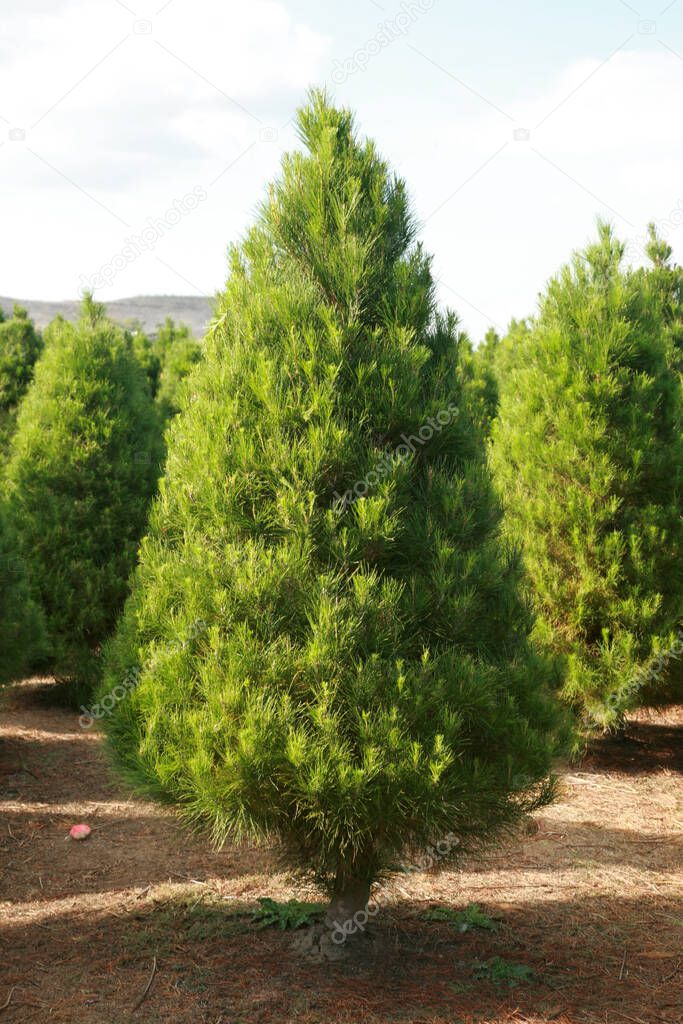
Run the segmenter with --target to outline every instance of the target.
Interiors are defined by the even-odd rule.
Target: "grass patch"
[[[258,900],[260,905],[251,918],[251,924],[255,924],[260,929],[277,926],[280,930],[295,929],[315,923],[323,913],[325,909],[322,904],[303,902],[293,899],[282,903],[266,897]]]
[[[530,983],[536,978],[533,969],[526,965],[507,961],[499,955],[486,961],[479,961],[474,964],[473,971],[477,980],[490,981],[497,985],[505,984],[512,989],[520,984]]]
[[[463,933],[475,929],[480,929],[490,931],[498,931],[502,924],[481,910],[478,904],[471,903],[464,910],[456,911],[447,907],[437,907],[426,912],[423,916],[424,920],[429,921],[449,923]]]

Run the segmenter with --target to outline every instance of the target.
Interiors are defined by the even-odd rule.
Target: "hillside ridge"
[[[175,321],[187,324],[197,338],[203,336],[212,315],[212,302],[209,298],[200,296],[156,295],[152,296],[137,296],[104,302],[109,315],[114,320],[123,324],[134,319],[141,323],[146,333],[153,335],[168,315]],[[42,329],[59,314],[69,321],[77,320],[80,304],[80,300],[49,301],[14,298],[0,296],[0,306],[6,315],[10,315],[15,302],[26,309],[38,329]]]

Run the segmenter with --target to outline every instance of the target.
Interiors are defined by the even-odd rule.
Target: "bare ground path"
[[[376,927],[385,939],[378,955],[350,969],[307,963],[294,952],[292,933],[253,929],[249,915],[259,897],[320,899],[313,886],[281,871],[264,851],[230,847],[217,854],[202,839],[182,831],[171,811],[138,799],[110,778],[99,735],[81,731],[76,714],[47,705],[40,680],[9,688],[1,697],[0,758],[0,1024],[39,1022],[218,1024],[359,1024],[363,1022],[527,1024],[675,1024],[683,1019],[683,708],[637,717],[629,731],[635,742],[597,743],[582,765],[567,769],[559,802],[538,814],[529,833],[487,860],[439,875],[414,875],[384,888]],[[461,909],[472,901],[503,922],[500,930],[459,932],[450,924],[424,921],[425,910],[435,905]],[[476,978],[475,965],[497,956],[533,969],[533,980],[513,987]],[[79,844],[67,838],[69,826],[83,820],[93,828],[90,840]]]

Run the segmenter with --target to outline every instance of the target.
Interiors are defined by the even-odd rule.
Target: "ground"
[[[284,872],[266,850],[229,847],[220,852],[182,828],[171,811],[132,797],[109,773],[99,734],[80,729],[77,714],[48,705],[45,682],[34,680],[4,691],[0,735],[0,923],[0,1023],[29,1022],[176,1024],[384,1024],[391,1021],[406,1024],[546,1024],[672,1024],[683,1020],[683,831],[683,708],[641,714],[630,723],[628,740],[596,742],[583,762],[563,770],[560,799],[529,822],[523,834],[483,862],[467,863],[442,874],[409,874],[375,892],[380,911],[373,925],[378,938],[372,954],[343,966],[312,963],[295,950],[296,932],[256,928],[250,919],[259,898],[321,900],[313,884]],[[495,931],[476,928],[462,932],[450,922],[424,919],[436,910],[460,910],[475,902],[498,926]],[[92,837],[81,843],[67,837],[71,824],[89,823]],[[497,976],[496,967],[513,974],[511,981]]]

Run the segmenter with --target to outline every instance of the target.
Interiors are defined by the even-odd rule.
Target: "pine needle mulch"
[[[80,731],[76,715],[44,702],[45,683],[34,681],[7,690],[0,714],[0,1024],[15,1022],[181,1024],[505,1024],[679,1024],[683,1011],[683,708],[637,715],[630,724],[628,741],[598,741],[583,762],[564,771],[560,801],[537,815],[524,834],[482,863],[463,864],[459,871],[399,878],[381,890],[375,943],[344,965],[315,964],[295,952],[293,933],[256,929],[251,919],[259,898],[319,900],[314,886],[282,871],[267,852],[242,847],[213,852],[201,838],[185,834],[170,811],[137,799],[110,780],[99,735]],[[435,908],[461,910],[473,902],[499,926],[496,930],[460,930],[449,922],[425,919]],[[71,824],[89,823],[92,837],[81,843],[66,838]]]

